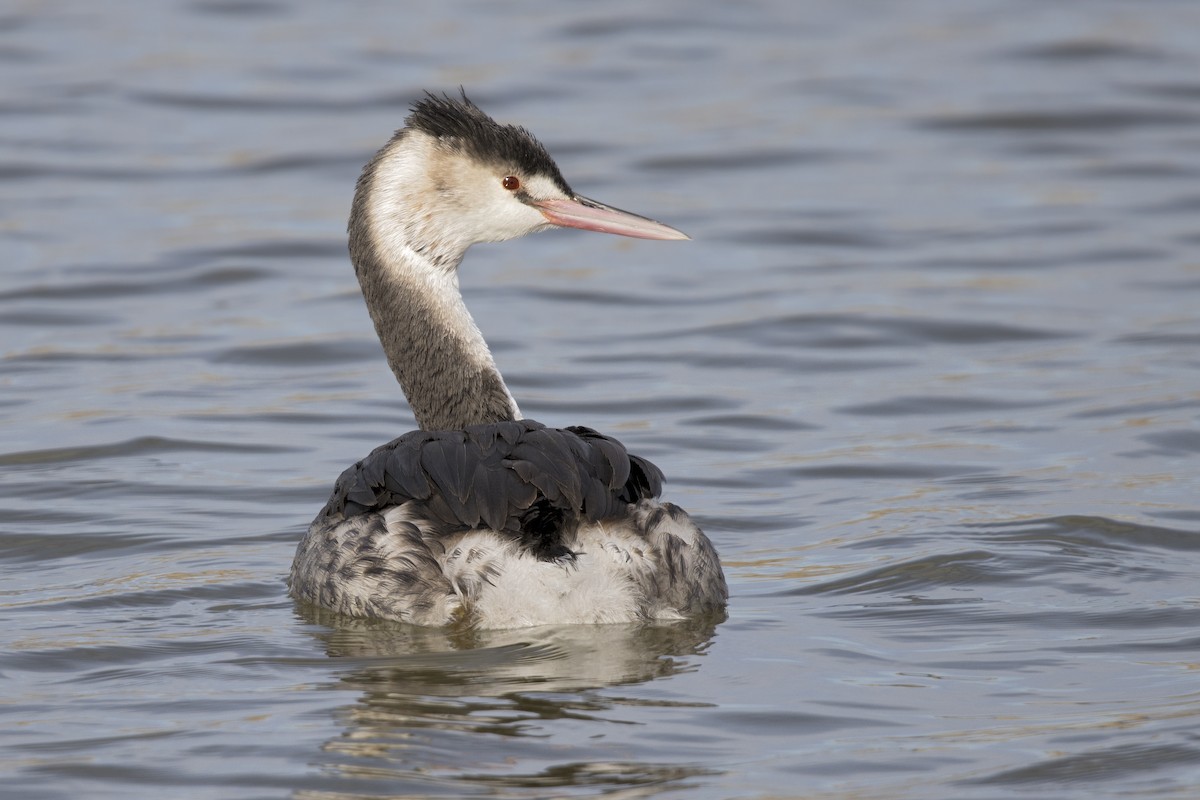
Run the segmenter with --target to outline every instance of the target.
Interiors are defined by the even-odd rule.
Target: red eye
[[[519,178],[510,175],[502,179],[502,185],[506,190],[515,191],[519,189],[521,185]]]

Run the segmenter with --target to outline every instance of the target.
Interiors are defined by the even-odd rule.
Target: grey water
[[[223,798],[604,797],[942,799],[1194,797],[1200,788],[1200,11],[1196,2],[971,2],[513,3],[30,2],[0,8],[0,793],[4,798]],[[467,300],[525,414],[551,425],[585,424],[616,436],[666,471],[668,496],[698,518],[723,555],[733,597],[721,624],[558,628],[471,634],[329,619],[291,603],[284,582],[295,543],[345,466],[415,425],[377,345],[345,253],[345,221],[356,173],[423,91],[464,88],[493,116],[534,130],[577,191],[681,227],[693,242],[641,242],[566,230],[471,250],[460,275]]]

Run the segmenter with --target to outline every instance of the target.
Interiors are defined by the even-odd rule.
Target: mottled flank
[[[482,627],[498,628],[564,622],[621,622],[682,618],[721,611],[728,595],[717,555],[708,539],[677,506],[657,502],[662,475],[652,463],[627,453],[620,443],[586,428],[552,429],[530,420],[473,426],[461,431],[415,431],[386,444],[342,474],[329,501],[299,545],[291,574],[291,592],[298,598],[348,615],[396,619],[423,625],[442,625],[460,619]]]
[[[436,537],[429,537],[414,523],[375,511],[336,521],[318,516],[298,546],[292,568],[290,588],[294,597],[349,616],[398,619],[421,625],[442,625],[452,621],[460,603],[442,569],[439,556],[444,556]]]

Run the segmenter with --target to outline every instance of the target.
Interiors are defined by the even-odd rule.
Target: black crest
[[[546,149],[529,131],[522,127],[499,124],[469,100],[463,90],[461,99],[427,93],[426,97],[413,105],[412,112],[406,121],[406,127],[424,132],[479,160],[514,166],[527,175],[539,174],[549,177],[568,195],[574,194]]]

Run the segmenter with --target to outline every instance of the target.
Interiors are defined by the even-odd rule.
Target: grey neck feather
[[[470,425],[517,419],[521,416],[481,334],[462,301],[456,271],[468,245],[421,237],[419,228],[394,197],[384,197],[390,185],[404,185],[404,179],[389,174],[386,146],[365,169],[357,187],[349,224],[350,254],[366,303],[389,364],[400,383],[420,427],[427,430],[460,429]]]

